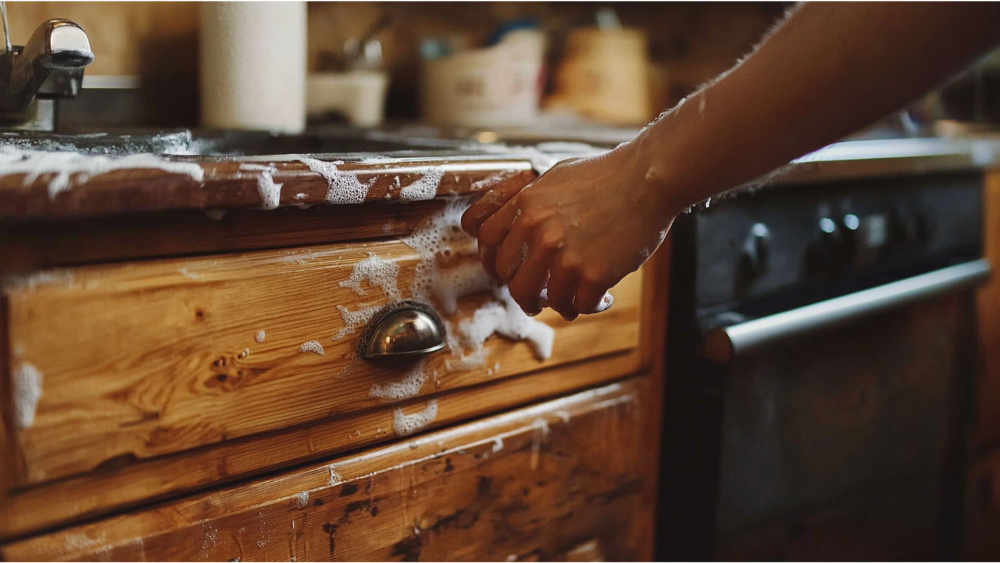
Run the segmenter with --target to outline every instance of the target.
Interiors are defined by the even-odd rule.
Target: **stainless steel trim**
[[[873,315],[904,306],[920,300],[972,287],[981,283],[989,277],[991,269],[988,259],[979,259],[855,293],[724,328],[713,329],[704,336],[703,357],[716,362],[726,363],[741,355],[790,338],[803,336],[849,324]]]

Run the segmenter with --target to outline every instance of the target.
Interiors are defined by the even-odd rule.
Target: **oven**
[[[981,173],[948,174],[778,187],[733,197],[679,219],[674,226],[659,522],[658,555],[662,559],[956,559],[960,540],[967,429],[975,364],[975,313],[973,289],[988,278],[991,266],[981,258]]]

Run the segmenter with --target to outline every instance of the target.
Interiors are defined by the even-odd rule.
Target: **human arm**
[[[746,60],[666,114],[632,141],[600,157],[562,162],[524,189],[491,193],[472,206],[463,219],[463,227],[478,238],[484,268],[509,284],[511,295],[527,313],[537,313],[540,289],[547,287],[548,305],[568,319],[595,311],[605,291],[640,266],[661,241],[676,215],[695,203],[744,184],[792,160],[835,141],[915,99],[981,55],[1000,40],[998,3],[820,3],[799,5]]]

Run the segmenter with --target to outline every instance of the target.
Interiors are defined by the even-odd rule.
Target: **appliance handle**
[[[843,296],[727,327],[710,330],[705,334],[702,356],[714,362],[727,363],[741,355],[780,341],[838,327],[921,300],[969,288],[984,282],[990,275],[990,262],[985,259],[979,259]]]

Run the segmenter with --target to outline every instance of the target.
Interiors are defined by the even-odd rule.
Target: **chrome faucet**
[[[32,35],[25,46],[10,46],[5,2],[0,1],[0,16],[2,16],[5,40],[5,50],[0,56],[0,128],[39,130],[54,130],[56,119],[55,98],[76,96],[82,84],[84,68],[94,60],[87,35],[79,25],[67,19],[50,19],[40,25]]]

